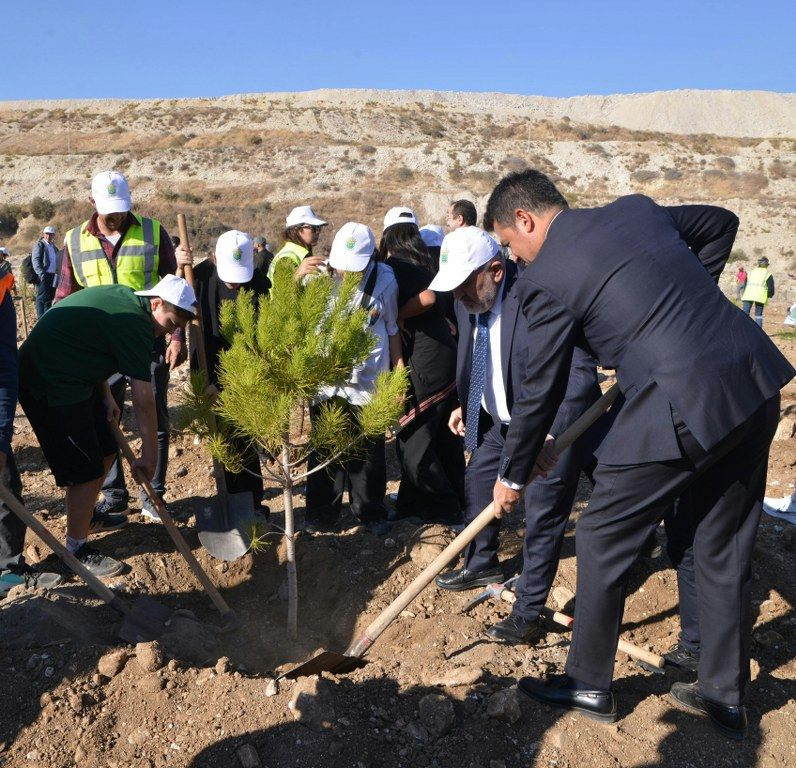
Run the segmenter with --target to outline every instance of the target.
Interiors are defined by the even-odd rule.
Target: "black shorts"
[[[117,447],[107,422],[103,388],[96,387],[91,398],[80,403],[63,406],[51,406],[44,400],[34,398],[20,391],[19,400],[59,487],[72,486],[105,477],[103,458],[116,454]]]

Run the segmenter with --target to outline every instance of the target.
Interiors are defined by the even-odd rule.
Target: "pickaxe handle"
[[[199,563],[168,512],[161,498],[153,489],[149,480],[134,472],[133,467],[135,456],[129,444],[118,425],[114,422],[109,422],[109,426],[121,451],[134,473],[134,477],[144,490],[150,501],[155,507],[167,531],[174,542],[178,550],[201,585],[228,624],[236,623],[235,615]]]

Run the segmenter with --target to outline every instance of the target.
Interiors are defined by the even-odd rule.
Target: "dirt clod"
[[[99,659],[97,668],[100,674],[108,678],[113,678],[122,671],[130,655],[128,651],[124,649],[117,649],[106,654]]]
[[[521,712],[518,693],[516,687],[510,687],[510,688],[498,691],[489,698],[487,704],[487,713],[490,717],[501,720],[509,724],[514,724],[521,718]]]
[[[164,665],[165,657],[163,646],[158,640],[150,642],[136,644],[136,662],[139,668],[144,672],[153,672],[159,669]]]
[[[331,728],[335,719],[334,696],[335,684],[319,675],[307,678],[301,678],[296,684],[288,706],[295,720],[314,730],[319,731]]]
[[[431,735],[438,738],[450,732],[455,723],[455,714],[452,702],[444,695],[431,693],[424,696],[419,703],[419,716],[421,722]]]

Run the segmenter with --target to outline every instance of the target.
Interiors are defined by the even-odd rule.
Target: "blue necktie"
[[[468,451],[473,452],[477,444],[480,404],[484,391],[489,345],[489,338],[488,323],[490,312],[488,311],[478,315],[475,339],[473,347],[470,383],[467,406],[467,418],[465,428],[465,446]]]

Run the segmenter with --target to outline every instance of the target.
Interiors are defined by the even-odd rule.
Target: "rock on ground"
[[[334,697],[335,684],[329,680],[319,676],[298,679],[288,706],[295,720],[314,730],[319,731],[331,728],[335,720]]]
[[[161,668],[165,662],[165,655],[163,647],[159,641],[156,640],[152,642],[137,643],[136,648],[136,661],[139,668],[144,672],[154,672]]]
[[[446,696],[431,693],[424,696],[419,703],[419,713],[420,721],[432,736],[439,737],[450,732],[455,722],[455,715],[452,702]]]
[[[108,678],[113,678],[122,671],[129,657],[129,652],[124,649],[118,649],[105,654],[98,660],[98,672]]]
[[[512,687],[506,689],[500,690],[493,694],[489,699],[487,703],[487,713],[490,717],[501,720],[507,723],[512,724],[516,723],[521,717],[521,712],[518,694],[516,687]]]

